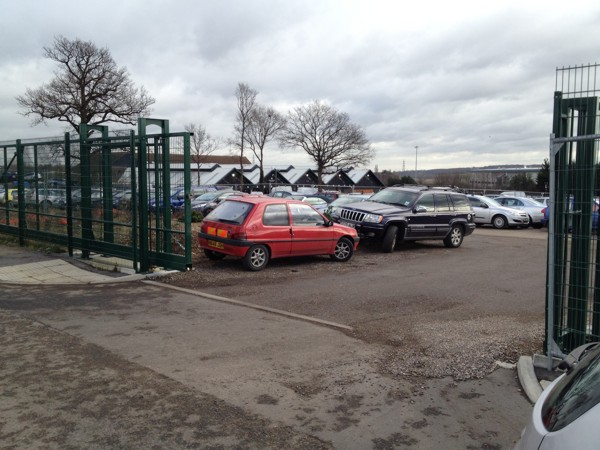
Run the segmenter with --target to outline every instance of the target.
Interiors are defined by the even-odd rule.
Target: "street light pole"
[[[418,153],[418,146],[413,147],[415,148],[415,183],[417,183],[417,171]]]

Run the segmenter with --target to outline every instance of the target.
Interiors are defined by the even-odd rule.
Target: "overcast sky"
[[[185,123],[201,123],[213,137],[227,139],[232,133],[236,106],[234,93],[239,81],[258,91],[257,101],[283,112],[319,99],[350,115],[351,121],[364,129],[376,154],[368,168],[414,171],[418,145],[418,169],[463,167],[496,164],[540,164],[548,154],[556,68],[600,62],[600,2],[596,0],[546,1],[528,0],[431,1],[335,0],[168,0],[105,0],[93,3],[70,0],[0,0],[0,141],[61,135],[66,129],[57,120],[31,128],[31,119],[21,116],[14,97],[50,81],[57,66],[43,57],[43,46],[51,46],[56,35],[85,40],[109,49],[118,66],[125,66],[136,86],[144,86],[156,100],[151,117],[170,120],[171,131],[182,131]],[[267,149],[265,165],[291,164],[310,168],[312,162],[300,151],[280,150],[274,142]],[[225,145],[219,153],[229,153]]]

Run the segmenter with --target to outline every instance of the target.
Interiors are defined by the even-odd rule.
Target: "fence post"
[[[66,195],[66,204],[67,226],[67,247],[69,256],[72,257],[74,252],[73,251],[74,247],[73,240],[73,222],[72,189],[72,178],[71,155],[71,150],[70,133],[66,132],[64,136],[65,169]]]
[[[17,183],[18,181],[17,189],[19,201],[18,204],[18,238],[20,247],[25,245],[25,237],[26,223],[25,208],[24,173],[24,146],[19,138],[16,142],[17,168]],[[5,194],[6,204],[8,207],[8,189]]]

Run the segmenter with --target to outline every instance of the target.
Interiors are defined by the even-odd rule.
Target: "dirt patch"
[[[316,438],[299,433],[286,426],[278,425],[232,406],[217,398],[197,391],[151,370],[129,362],[96,345],[84,344],[78,339],[27,319],[0,311],[0,327],[3,331],[3,347],[0,353],[0,376],[3,399],[0,409],[0,438],[3,448],[154,448],[158,442],[162,448],[268,448],[327,449],[332,447]]]

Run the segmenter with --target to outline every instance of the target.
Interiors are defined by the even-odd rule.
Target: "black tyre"
[[[385,253],[389,253],[393,252],[393,251],[396,246],[397,241],[398,227],[394,225],[390,225],[387,229],[384,235],[382,243],[382,251]]]
[[[493,227],[497,229],[501,229],[506,228],[508,223],[506,218],[502,215],[498,215],[493,217],[492,222]]]
[[[354,247],[352,241],[348,238],[342,237],[337,243],[333,254],[330,255],[331,259],[340,262],[344,262],[349,260],[353,255]]]
[[[464,237],[464,233],[462,227],[458,225],[453,225],[450,232],[444,239],[444,245],[449,248],[459,248],[462,243]]]
[[[216,252],[208,249],[204,249],[204,253],[207,258],[211,260],[220,260],[224,259],[226,255],[222,253]]]
[[[534,223],[531,216],[529,216],[529,226],[530,226],[535,229],[539,229],[543,226],[541,222]]]
[[[247,252],[243,259],[243,264],[246,269],[253,271],[259,271],[265,268],[268,263],[269,259],[269,252],[266,246],[262,245],[253,245]]]

